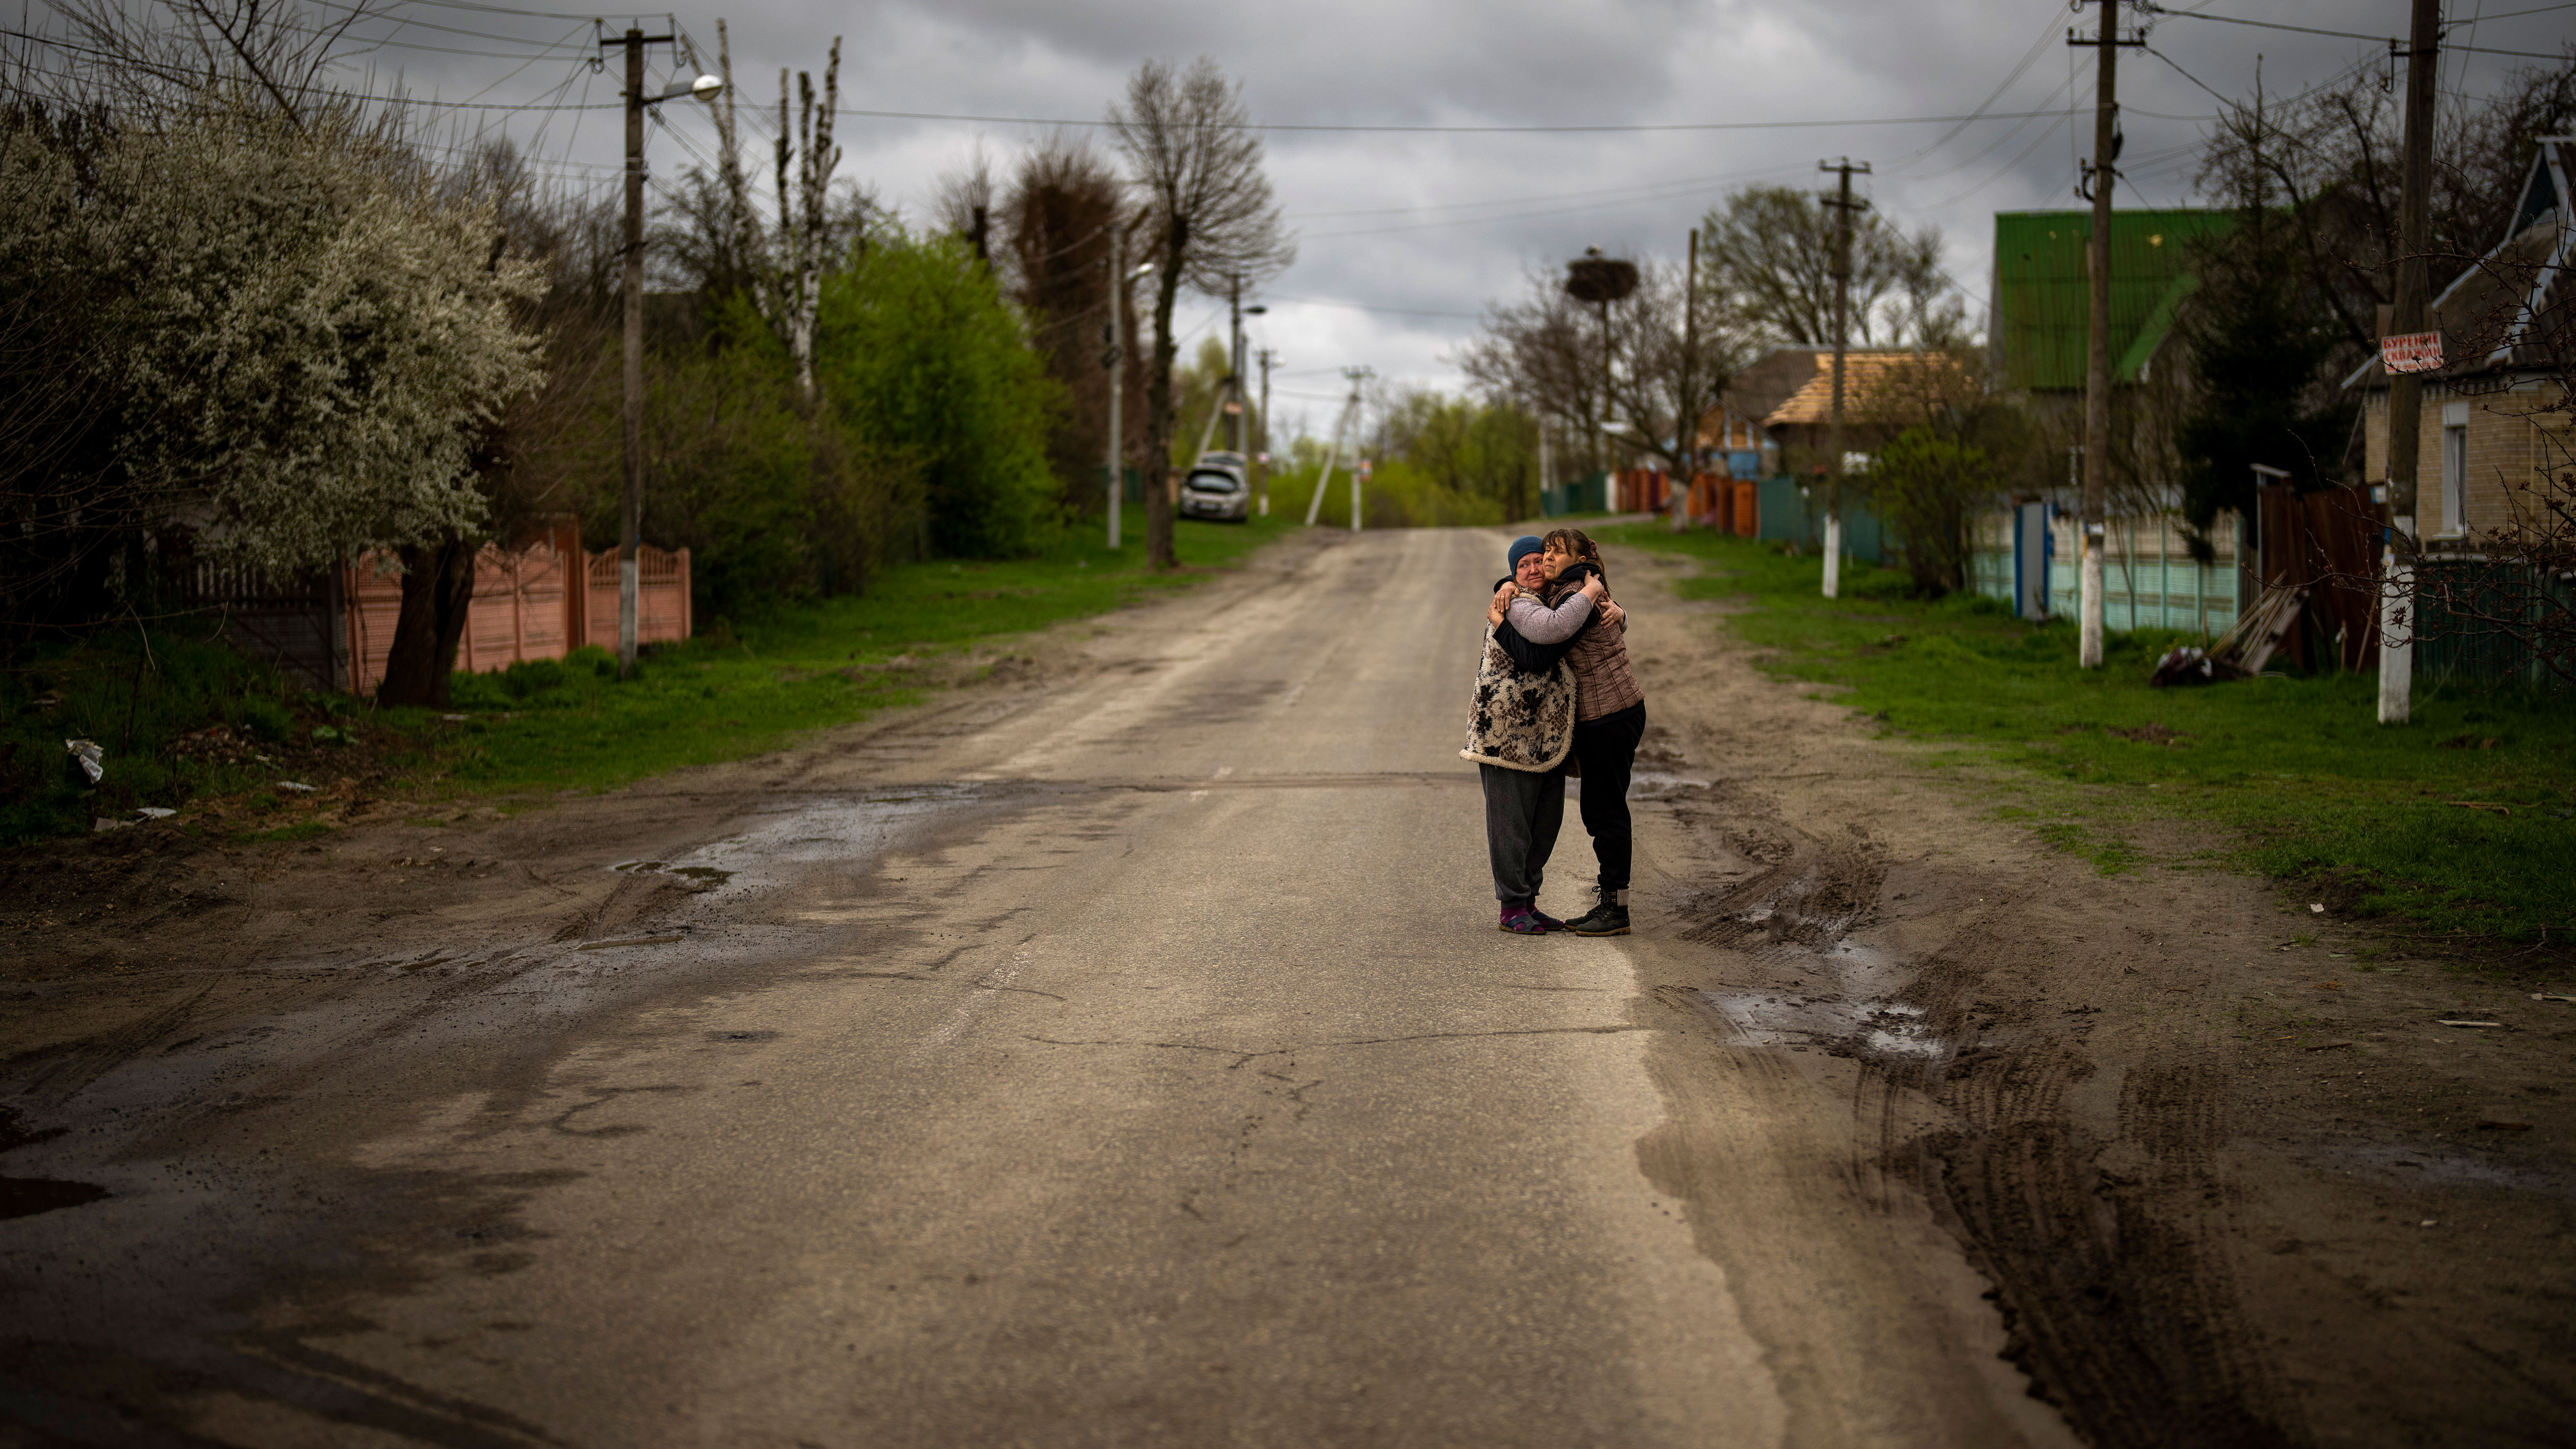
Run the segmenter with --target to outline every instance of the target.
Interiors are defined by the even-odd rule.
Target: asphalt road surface
[[[248,957],[165,963],[169,1006],[86,1056],[66,1048],[12,1078],[30,1117],[68,1130],[11,1163],[100,1186],[105,1199],[0,1223],[10,1355],[0,1441],[298,1445],[1985,1445],[2072,1442],[1999,1351],[2006,1327],[1950,1235],[1852,1145],[1852,1107],[1705,1011],[1647,993],[1677,936],[1523,939],[1496,931],[1474,769],[1456,756],[1501,533],[1412,531],[1289,545],[1267,569],[1117,621],[1059,652],[1045,678],[795,756],[539,812],[551,865],[601,885],[571,929],[546,934],[440,905],[328,948],[278,928]],[[1572,808],[1545,901],[1578,910],[1593,860]]]

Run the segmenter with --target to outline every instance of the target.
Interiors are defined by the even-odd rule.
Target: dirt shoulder
[[[2576,1025],[2570,972],[2563,956],[2446,947],[2333,916],[2245,876],[2151,864],[2109,878],[1995,813],[2019,788],[2010,772],[1959,768],[1952,750],[1872,736],[1846,709],[1762,675],[1708,606],[1654,598],[1638,610],[1629,643],[1654,723],[1641,762],[1641,846],[1641,931],[1665,939],[1640,962],[1675,1013],[1715,1023],[1713,1050],[1779,1058],[1851,1106],[1850,1171],[1886,1174],[1923,1196],[1989,1280],[2012,1334],[2005,1352],[2092,1443],[2563,1443],[2576,1376],[2561,1348],[2576,1328],[2576,1280],[2566,1248],[2576,1221],[2576,1140],[2562,1107]],[[1630,590],[1690,565],[1633,555],[1613,562]],[[1724,1221],[1705,1203],[1704,1241],[1723,1243]]]
[[[305,839],[246,841],[146,824],[0,851],[0,999],[46,1003],[47,1010],[22,1012],[0,1039],[0,1060],[20,1059],[107,1031],[141,999],[213,991],[228,998],[250,990],[335,991],[384,971],[436,974],[532,938],[593,941],[645,929],[713,882],[660,870],[660,861],[813,794],[905,777],[905,765],[947,739],[985,729],[1033,706],[1065,672],[1115,667],[1125,639],[1278,585],[1340,536],[1319,530],[1291,535],[1186,592],[1122,610],[1115,628],[1098,619],[1070,621],[1035,634],[993,638],[917,681],[934,689],[927,702],[812,734],[792,749],[660,776],[617,791],[461,801],[376,797],[355,785],[329,800],[329,832]],[[389,945],[435,939],[437,950]]]

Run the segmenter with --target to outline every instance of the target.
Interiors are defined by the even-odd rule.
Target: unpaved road
[[[0,1444],[444,1445],[2552,1443],[2571,1421],[2567,1012],[2543,980],[2341,972],[2352,937],[2239,880],[2151,870],[2105,883],[1984,810],[1977,786],[1753,671],[1708,613],[1661,596],[1665,565],[1616,560],[1652,722],[1641,781],[1637,936],[1528,940],[1495,932],[1472,770],[1454,756],[1500,534],[1415,532],[1297,538],[1195,595],[1047,636],[1015,677],[797,751],[518,815],[369,823],[314,845],[205,849],[141,829],[5,862],[0,1047]],[[1547,900],[1574,907],[1591,860],[1571,816]],[[2464,1008],[2499,1028],[2435,1027]]]

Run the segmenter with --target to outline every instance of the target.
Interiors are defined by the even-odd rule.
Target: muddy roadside
[[[2562,1349],[2576,1329],[2576,1136],[2565,1115],[2576,1020],[2567,954],[2432,942],[2243,875],[2151,863],[2109,878],[1995,813],[2017,788],[2009,770],[1959,769],[1951,752],[1873,732],[1814,692],[1767,679],[1707,605],[1677,604],[1657,588],[1629,642],[1654,722],[1640,761],[1641,855],[1661,868],[1641,884],[1641,930],[1665,937],[1640,967],[1682,1031],[1670,1051],[1764,1058],[1851,1105],[1848,1173],[1884,1177],[1923,1200],[1985,1276],[2011,1333],[2004,1351],[2089,1442],[2105,1444],[2562,1444],[2576,1403],[2576,1373]],[[1614,560],[1625,581],[1676,578],[1688,562],[1636,555]],[[2150,855],[2185,860],[2198,842],[2149,835]],[[1727,1225],[1712,1211],[1702,1239],[1722,1256]]]
[[[314,816],[333,828],[305,839],[255,840],[149,822],[0,852],[0,1075],[55,1101],[137,1051],[158,1051],[215,1023],[322,1004],[391,977],[416,984],[506,978],[513,952],[533,942],[591,945],[650,936],[727,883],[721,870],[670,865],[706,845],[819,801],[913,780],[912,761],[1037,706],[1068,673],[1152,667],[1133,658],[1163,620],[1206,614],[1289,580],[1340,537],[1320,530],[1286,538],[1187,591],[1122,610],[1117,622],[1073,620],[1034,634],[992,639],[912,681],[931,692],[923,703],[816,733],[789,750],[671,773],[609,792],[457,799],[374,794],[363,779],[332,786]]]

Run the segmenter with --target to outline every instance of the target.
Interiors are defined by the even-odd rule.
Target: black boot
[[[1605,890],[1600,891],[1600,902],[1590,912],[1566,922],[1566,929],[1579,936],[1612,936],[1629,934],[1631,929],[1628,909],[1625,903],[1626,890]]]

